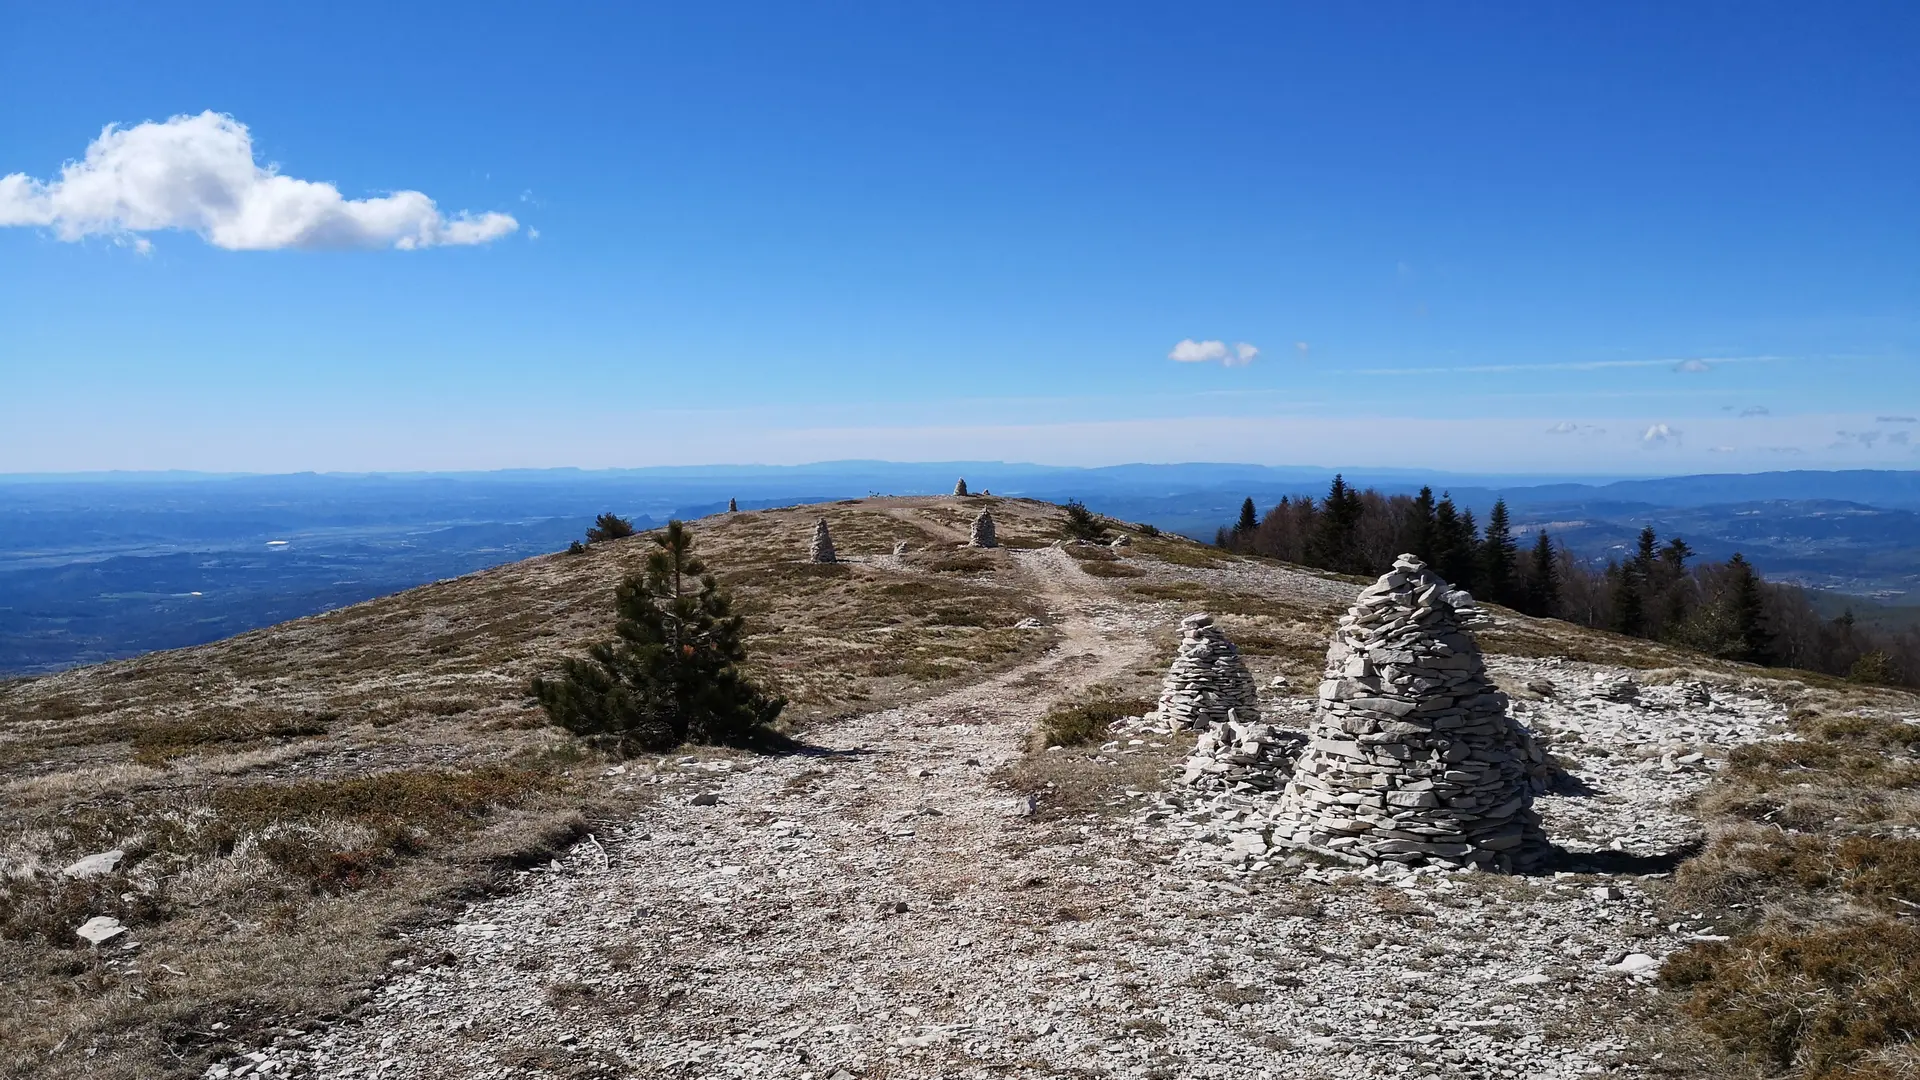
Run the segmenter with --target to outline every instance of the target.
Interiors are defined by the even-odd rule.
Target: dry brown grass
[[[1920,732],[1892,714],[1912,715],[1913,697],[1804,680],[1777,685],[1776,697],[1790,704],[1799,741],[1763,743],[1740,748],[1698,805],[1713,829],[1705,850],[1680,868],[1672,895],[1674,904],[1712,910],[1741,906],[1747,915],[1722,921],[1745,930],[1724,943],[1701,943],[1669,959],[1662,980],[1681,994],[1682,1010],[1734,1055],[1767,1074],[1863,1080],[1920,1075],[1914,1044],[1920,1037],[1920,895]]]

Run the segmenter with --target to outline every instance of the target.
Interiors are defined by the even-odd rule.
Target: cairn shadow
[[[1551,857],[1545,860],[1534,872],[1539,875],[1560,872],[1618,875],[1638,875],[1671,873],[1683,862],[1699,852],[1702,846],[1698,840],[1666,852],[1644,855],[1612,850],[1585,852],[1572,852],[1556,846]]]

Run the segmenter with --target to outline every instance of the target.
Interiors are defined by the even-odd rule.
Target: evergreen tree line
[[[1662,542],[1652,527],[1644,529],[1631,556],[1601,564],[1580,558],[1540,529],[1530,538],[1516,537],[1505,500],[1495,502],[1482,526],[1472,511],[1425,486],[1416,497],[1356,489],[1336,475],[1325,498],[1285,497],[1262,516],[1252,498],[1246,499],[1234,526],[1220,528],[1215,542],[1234,551],[1365,577],[1385,573],[1400,553],[1414,553],[1450,582],[1484,600],[1524,612],[1698,649],[1724,659],[1812,670],[1871,682],[1920,685],[1920,630],[1890,632],[1859,625],[1850,612],[1832,619],[1819,615],[1802,588],[1766,581],[1740,553],[1723,562],[1702,562],[1680,537]]]

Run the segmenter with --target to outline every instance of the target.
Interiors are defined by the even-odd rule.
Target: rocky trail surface
[[[1637,704],[1579,698],[1529,703],[1521,721],[1579,740],[1576,790],[1540,803],[1550,836],[1564,847],[1594,853],[1576,871],[1524,877],[1325,865],[1266,848],[1259,801],[1227,794],[1137,792],[1113,815],[1048,819],[994,776],[1021,756],[1038,715],[1062,695],[1146,663],[1179,614],[1120,601],[1055,548],[1012,553],[1061,634],[1060,646],[1032,664],[912,706],[852,716],[808,730],[809,753],[628,767],[660,796],[643,818],[602,830],[510,894],[471,906],[453,925],[415,932],[410,954],[362,1013],[327,1030],[215,1066],[208,1074],[409,1078],[650,1076],[792,1078],[1092,1075],[1183,1077],[1553,1077],[1636,1071],[1605,1007],[1647,993],[1660,956],[1713,927],[1699,921],[1655,925],[1642,874],[1659,874],[1694,833],[1674,803],[1706,780],[1702,763],[1729,744],[1765,736],[1777,719],[1764,701],[1726,701],[1683,720],[1655,693]],[[1103,759],[1155,753],[1175,763],[1191,738],[1142,735],[1103,747]],[[1585,677],[1547,661],[1501,661],[1512,678]],[[1305,576],[1268,587],[1327,588]]]

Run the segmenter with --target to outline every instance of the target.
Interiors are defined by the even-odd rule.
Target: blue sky
[[[992,458],[1071,464],[1197,460],[1554,472],[1662,473],[1919,464],[1920,292],[1920,8],[1911,4],[1109,5],[682,5],[550,15],[521,5],[377,5],[15,6],[0,56],[16,92],[0,102],[0,373],[0,472],[138,468],[280,471]],[[98,167],[62,179],[112,123]],[[251,212],[208,210],[239,191]]]

